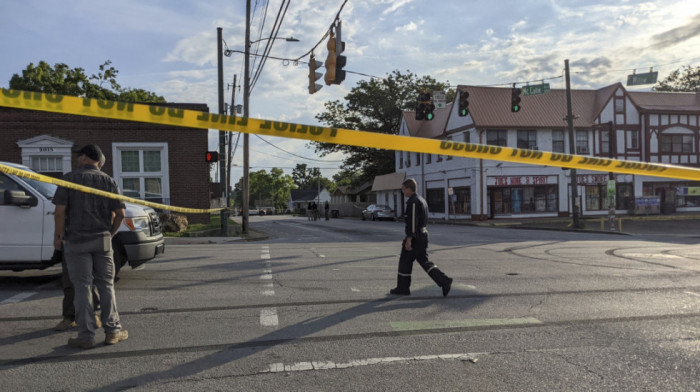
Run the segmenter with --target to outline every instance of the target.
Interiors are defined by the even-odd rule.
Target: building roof
[[[318,190],[290,190],[290,197],[292,202],[297,202],[312,201],[316,199],[318,195]]]
[[[400,189],[403,182],[405,178],[405,173],[401,172],[397,172],[388,174],[376,176],[371,190],[376,191],[395,190]]]
[[[467,86],[461,85],[457,90],[469,92],[469,112],[476,128],[508,129],[517,128],[543,128],[558,129],[566,127],[567,106],[566,89],[553,89],[544,94],[525,96],[521,95],[521,111],[514,113],[510,111],[511,88]],[[687,112],[700,113],[700,93],[664,92],[628,92],[620,82],[595,90],[571,89],[572,109],[574,116],[574,128],[589,128],[596,124],[601,112],[614,96],[618,89],[624,90],[635,106],[641,111]],[[435,110],[435,118],[431,121],[415,121],[415,112],[407,111],[403,113],[410,135],[415,137],[438,138],[444,135],[451,111],[452,102],[444,108]]]

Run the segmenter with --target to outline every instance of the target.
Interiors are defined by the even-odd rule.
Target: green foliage
[[[265,169],[249,173],[249,199],[250,203],[249,207],[255,207],[256,200],[260,201],[265,200],[271,200],[275,208],[280,209],[286,209],[290,196],[290,191],[296,188],[291,175],[284,175],[284,171],[279,168],[272,168],[269,174]],[[235,186],[234,195],[235,203],[238,207],[243,205],[242,196],[242,177]]]
[[[14,74],[10,80],[9,87],[13,89],[101,99],[127,102],[162,103],[166,102],[164,98],[152,92],[141,89],[122,88],[116,80],[119,71],[111,65],[111,61],[107,61],[99,66],[99,72],[88,77],[83,68],[70,68],[67,64],[59,63],[52,66],[41,60],[37,66],[31,63],[22,71],[22,75]]]
[[[321,176],[320,169],[315,167],[309,168],[307,164],[297,164],[292,173],[293,182],[297,187],[299,189],[317,189],[320,181],[320,186],[322,189],[326,189],[333,193],[337,186],[332,180]]]
[[[361,80],[345,97],[345,103],[336,100],[325,103],[325,111],[317,115],[317,119],[327,126],[389,134],[398,134],[404,110],[414,110],[418,94],[423,91],[447,90],[447,100],[454,99],[455,91],[449,88],[449,82],[441,83],[428,76],[419,77],[409,71],[404,74],[397,70],[382,79]],[[334,152],[344,152],[347,157],[344,162],[344,173],[360,173],[353,177],[351,185],[356,186],[368,181],[372,181],[376,175],[386,174],[394,171],[394,151],[312,142],[316,152],[324,156]]]
[[[682,72],[678,69],[671,72],[667,77],[651,89],[654,91],[681,92],[693,92],[700,91],[700,67],[684,66]]]

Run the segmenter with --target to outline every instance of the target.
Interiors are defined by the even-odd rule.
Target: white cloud
[[[418,30],[418,26],[415,22],[411,22],[405,25],[396,27],[394,31],[403,32],[413,32]]]

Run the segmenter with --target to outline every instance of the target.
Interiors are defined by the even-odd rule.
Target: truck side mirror
[[[39,203],[36,198],[30,195],[26,195],[25,191],[19,190],[5,190],[4,195],[4,205],[13,205],[21,207],[30,207],[35,206]]]

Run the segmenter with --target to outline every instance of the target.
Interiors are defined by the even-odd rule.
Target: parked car
[[[18,271],[29,269],[44,269],[51,266],[50,260],[53,254],[54,222],[54,214],[55,206],[51,201],[57,189],[56,185],[0,172],[0,269]],[[127,263],[134,269],[164,252],[165,248],[159,216],[153,208],[125,202],[126,208],[126,216],[116,235],[112,239],[116,272]],[[4,165],[27,171],[33,171],[28,167],[14,163],[0,162]]]
[[[374,204],[367,207],[367,209],[363,210],[361,214],[362,220],[370,219],[374,221],[375,220],[387,219],[392,220],[395,218],[394,212],[395,211],[388,206],[384,205],[374,205]]]

